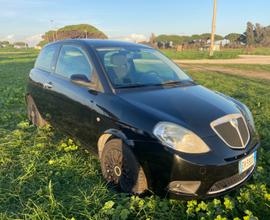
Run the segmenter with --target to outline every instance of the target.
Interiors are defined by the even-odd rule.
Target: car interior
[[[123,51],[117,50],[113,51],[103,51],[102,56],[102,60],[106,71],[109,77],[112,82],[116,87],[121,86],[130,85],[145,84],[143,85],[152,84],[160,84],[165,81],[172,80],[179,80],[177,74],[164,63],[159,59],[153,56],[149,57],[149,55],[142,52],[133,52]]]

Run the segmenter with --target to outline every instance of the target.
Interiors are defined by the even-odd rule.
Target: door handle
[[[45,83],[44,82],[43,87],[47,89],[51,89],[53,86],[52,82],[47,82],[49,83]]]

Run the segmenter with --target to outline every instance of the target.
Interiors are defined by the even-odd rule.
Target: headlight
[[[191,131],[173,123],[169,122],[160,122],[154,127],[153,134],[165,145],[175,150],[186,153],[191,153],[196,154],[209,152],[210,150],[208,146],[203,142],[203,140]]]
[[[255,125],[253,117],[251,112],[248,107],[244,104],[242,103],[243,110],[245,115],[246,120],[247,120],[254,130],[255,130]]]

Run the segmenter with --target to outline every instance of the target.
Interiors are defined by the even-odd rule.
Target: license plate
[[[255,152],[245,158],[240,161],[239,162],[239,174],[240,174],[247,170],[251,167],[254,166],[255,162],[256,164],[256,150]]]

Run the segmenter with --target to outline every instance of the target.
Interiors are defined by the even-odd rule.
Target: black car
[[[252,114],[246,106],[235,99],[213,91],[197,84],[174,63],[155,49],[144,45],[106,40],[65,40],[46,45],[39,54],[34,67],[30,72],[26,98],[29,118],[34,125],[44,126],[47,122],[67,133],[97,153],[100,159],[103,176],[112,185],[120,188],[125,192],[137,194],[141,194],[146,191],[161,192],[167,192],[172,196],[205,198],[222,194],[237,187],[246,181],[252,174],[256,165],[256,153],[260,143],[255,130]]]

